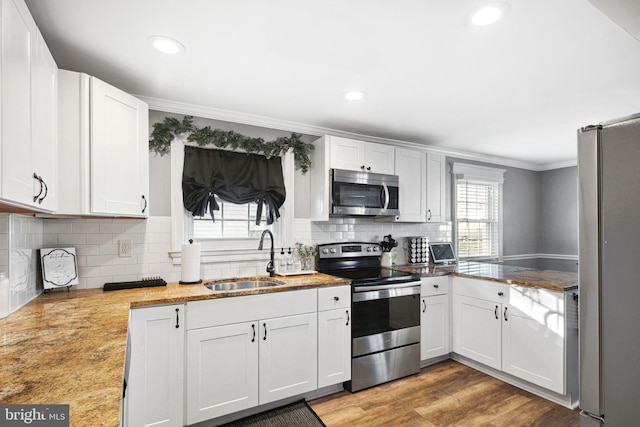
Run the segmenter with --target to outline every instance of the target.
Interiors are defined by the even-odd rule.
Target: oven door
[[[399,215],[398,200],[399,185],[397,176],[332,169],[331,191],[332,205],[332,215],[356,215],[389,216]]]
[[[401,284],[375,286],[373,290],[371,286],[355,287],[352,297],[352,309],[353,313],[352,332],[353,343],[352,356],[356,357],[420,342],[420,281]]]

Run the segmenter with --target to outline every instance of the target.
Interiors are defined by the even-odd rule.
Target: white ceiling
[[[469,15],[485,2],[473,0],[315,0],[26,0],[60,68],[86,72],[136,95],[276,119],[294,131],[297,124],[410,142],[516,160],[542,169],[576,161],[576,131],[579,127],[640,112],[640,42],[585,0],[505,0],[508,6],[506,17],[488,27],[471,27]],[[170,57],[151,50],[147,37],[160,34],[180,40],[187,48],[186,54]],[[346,102],[341,95],[350,88],[362,89],[369,95],[359,102]]]

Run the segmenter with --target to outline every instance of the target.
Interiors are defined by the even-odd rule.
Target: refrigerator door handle
[[[601,333],[600,329],[601,317],[600,309],[601,289],[600,252],[601,228],[600,191],[599,150],[600,128],[596,127],[578,132],[578,201],[579,223],[579,272],[580,294],[579,303],[580,357],[580,409],[592,414],[603,414],[601,363]]]

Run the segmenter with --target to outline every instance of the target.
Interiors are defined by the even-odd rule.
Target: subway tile
[[[73,232],[72,223],[70,222],[61,222],[57,220],[48,220],[44,222],[43,231],[44,234],[68,234]]]
[[[99,228],[101,234],[119,234],[123,233],[124,229],[123,225],[121,223],[115,222],[111,222],[113,223],[101,223]]]
[[[113,239],[111,234],[87,234],[86,237],[86,243],[89,244],[94,244],[101,245],[105,244],[112,243]]]

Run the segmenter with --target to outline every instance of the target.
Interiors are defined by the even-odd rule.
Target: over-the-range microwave
[[[330,178],[331,215],[338,216],[399,216],[399,176],[392,175],[336,169],[330,169]]]

